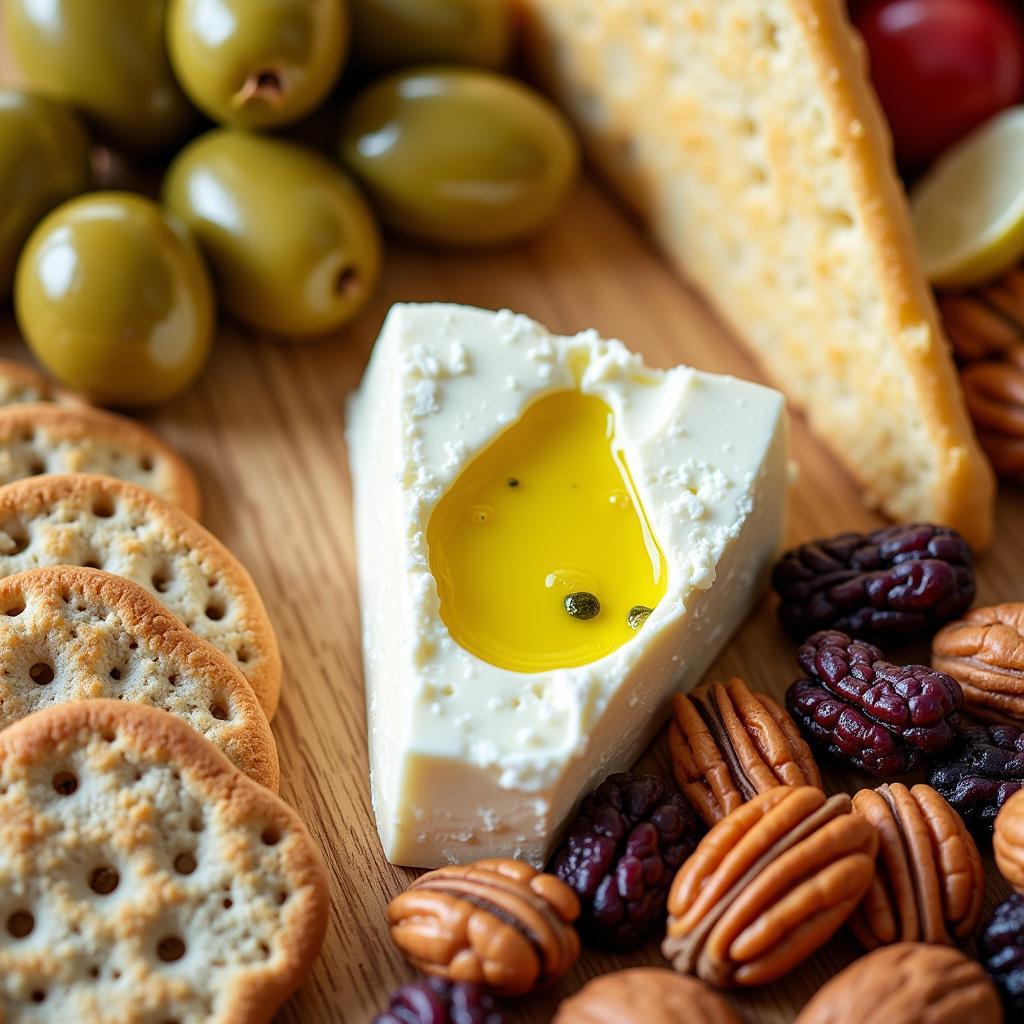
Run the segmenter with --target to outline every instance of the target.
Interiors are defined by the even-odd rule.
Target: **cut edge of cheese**
[[[905,195],[894,170],[890,137],[868,77],[864,49],[839,0],[521,0],[530,58],[545,86],[578,123],[593,158],[646,223],[680,270],[704,292],[861,485],[867,501],[897,519],[934,521],[954,526],[978,549],[990,543],[995,486],[991,469],[975,439],[954,365],[914,248]]]
[[[394,306],[388,315],[361,386],[350,400],[347,437],[352,475],[374,809],[385,854],[394,863],[420,867],[509,855],[543,865],[564,821],[588,786],[611,772],[629,767],[665,719],[671,694],[697,684],[754,603],[781,542],[787,489],[787,423],[783,396],[762,386],[685,367],[656,372],[617,341],[601,340],[593,330],[571,337],[556,336],[522,315],[437,304]],[[639,497],[668,564],[668,591],[635,637],[601,660],[576,668],[526,674],[499,668],[473,656],[454,641],[441,620],[437,588],[429,567],[426,534],[431,512],[461,470],[538,397],[575,386],[602,399],[613,409],[616,433]]]

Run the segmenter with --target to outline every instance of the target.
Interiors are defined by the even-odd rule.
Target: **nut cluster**
[[[727,683],[714,683],[673,699],[673,718],[669,730],[668,740],[673,770],[685,798],[708,826],[713,825],[747,800],[778,785],[810,785],[821,788],[821,778],[812,754],[789,714],[767,695],[752,692],[742,679],[733,678]]]
[[[772,573],[772,584],[780,596],[779,619],[799,641],[819,630],[838,630],[853,637],[875,640],[900,641],[931,634],[940,625],[963,614],[974,600],[975,588],[972,552],[964,539],[952,529],[924,524],[890,526],[865,535],[850,533],[806,543],[784,554]]]
[[[891,778],[911,772],[928,757],[949,749],[959,736],[964,698],[961,688],[951,676],[921,665],[898,666],[884,660],[879,648],[836,631],[824,631],[811,636],[798,650],[798,662],[808,676],[793,683],[785,695],[788,709],[812,741],[828,753],[882,778]]]
[[[539,873],[523,862],[496,858],[471,865],[441,868],[421,876],[390,904],[388,914],[392,939],[412,965],[424,973],[454,981],[479,984],[499,995],[518,995],[550,984],[566,973],[579,955],[579,940],[572,924],[580,912],[577,897],[563,882],[551,875]]]
[[[584,799],[554,862],[554,871],[577,895],[583,908],[577,925],[588,943],[601,948],[624,949],[636,946],[664,924],[668,891],[676,871],[695,848],[698,834],[696,822],[685,801],[678,794],[668,793],[663,781],[655,776],[629,773],[611,775]]]
[[[968,938],[978,929],[984,898],[984,871],[978,848],[955,811],[933,788],[919,784],[910,789],[897,782],[858,792],[853,799],[853,809],[875,828],[879,839],[877,870],[871,888],[851,918],[849,927],[866,949],[898,942],[924,942],[949,945]]]
[[[946,626],[934,637],[932,647],[932,663],[935,668],[951,675],[960,683],[968,710],[976,717],[994,719],[1008,718],[1024,721],[1024,603],[1004,603],[998,605],[974,609],[961,619]]]
[[[1024,787],[1024,729],[1010,723],[993,723],[988,725],[972,724],[965,726],[960,741],[930,772],[927,780],[958,812],[969,828],[979,833],[990,833],[1000,810],[1009,797]]]
[[[899,943],[876,951],[858,960],[824,985],[801,1012],[794,1024],[865,1024],[867,1020],[898,1024],[1001,1024],[1003,1015],[998,993],[981,966],[958,950],[947,946],[918,943]]]
[[[758,985],[781,976],[829,939],[866,894],[875,875],[876,833],[865,819],[853,813],[850,797],[844,794],[827,798],[819,788],[806,786],[773,788],[742,805],[712,828],[677,875],[669,897],[670,918],[663,952],[676,969],[717,987]]]

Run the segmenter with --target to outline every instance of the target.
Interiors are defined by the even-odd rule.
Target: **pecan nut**
[[[1017,268],[1010,271],[991,284],[966,292],[950,293],[940,296],[939,305],[944,327],[958,361],[963,364],[1006,354],[1024,342],[1024,270]]]
[[[677,695],[673,701],[673,719],[669,731],[669,747],[674,773],[684,797],[709,827],[747,800],[778,785],[810,785],[821,788],[821,778],[809,746],[805,743],[790,715],[769,696],[751,691],[743,680],[733,677],[727,684],[716,683],[696,689],[689,695]]]
[[[879,648],[836,631],[825,631],[812,636],[799,648],[797,660],[808,676],[791,684],[786,695],[787,707],[814,744],[830,754],[885,779],[911,772],[926,758],[950,748],[959,737],[964,699],[960,686],[950,675],[920,665],[898,666],[883,660]]]
[[[1001,1024],[1004,1018],[998,993],[979,963],[970,959],[958,949],[922,943],[899,943],[875,951],[858,960],[824,985],[799,1014],[794,1024],[863,1024],[868,1020],[896,1024]]]
[[[962,371],[962,380],[967,406],[975,425],[979,439],[999,476],[1018,482],[1024,482],[1024,344],[998,359],[974,363]]]
[[[932,647],[932,666],[956,678],[963,691],[966,704],[975,717],[996,720],[1007,717],[1024,722],[1024,603],[1005,603],[993,606],[974,609],[961,619],[946,626],[934,637]]]
[[[996,863],[999,871],[1016,892],[1024,894],[1024,791],[1018,791],[1004,803],[995,820],[993,847]]]
[[[979,925],[984,899],[984,871],[978,848],[955,810],[931,787],[921,784],[910,788],[896,782],[858,792],[853,798],[853,810],[875,826],[879,839],[876,875],[866,896],[849,921],[850,929],[866,949],[898,942],[921,941],[948,945],[971,936]]]
[[[647,1024],[739,1024],[739,1020],[724,998],[694,978],[685,977],[668,970],[656,968],[633,968],[601,976],[593,980],[575,995],[561,1003],[552,1024]]]
[[[571,889],[553,875],[540,873],[525,863],[507,859],[491,859],[470,865],[439,868],[418,878],[388,906],[391,937],[410,963],[421,972],[454,981],[480,984],[498,995],[518,995],[552,984],[567,972],[579,955],[579,939],[572,925],[579,913],[579,902]]]
[[[680,973],[693,974],[714,987],[758,985],[783,975],[827,941],[843,924],[867,892],[874,876],[877,835],[867,821],[852,813],[851,798],[843,793],[829,798],[818,788],[806,786],[773,788],[739,807],[711,829],[676,876],[669,898],[670,918],[663,953]]]

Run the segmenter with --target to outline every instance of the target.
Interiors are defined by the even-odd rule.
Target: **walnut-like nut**
[[[696,979],[682,976],[666,969],[652,968],[633,968],[601,976],[591,981],[578,993],[562,1002],[551,1024],[739,1024],[739,1020],[724,998]]]
[[[572,925],[580,910],[577,897],[569,887],[553,875],[540,873],[523,862],[507,859],[489,859],[465,866],[444,867],[424,874],[389,904],[390,936],[412,965],[423,972],[456,981],[480,984],[499,995],[518,995],[549,985],[566,973],[579,955],[579,939]]]
[[[1017,482],[1024,482],[1024,345],[1019,345],[1001,358],[973,363],[962,371],[962,381],[967,405],[975,425],[979,439],[999,476]]]
[[[935,668],[951,675],[960,683],[968,708],[975,717],[998,720],[1008,718],[1024,723],[1024,603],[1004,603],[995,606],[976,608],[962,618],[943,627],[934,637],[932,647],[932,663]]]
[[[965,364],[1004,354],[1024,342],[1024,270],[1013,269],[989,285],[966,292],[948,293],[939,297],[939,305],[945,331],[952,344],[958,362]]]
[[[921,943],[898,943],[875,951],[855,962],[824,985],[799,1014],[794,1024],[864,1024],[868,1020],[896,1024],[1002,1024],[1004,1016],[998,993],[981,965],[955,948]]]
[[[852,813],[851,798],[843,793],[829,798],[818,788],[805,786],[774,788],[743,804],[712,828],[677,874],[669,898],[670,923],[662,951],[680,973],[694,974],[713,986],[758,985],[784,974],[829,939],[845,921],[869,889],[873,876],[878,837],[866,820]]]
[[[922,941],[948,945],[971,936],[979,924],[984,898],[984,871],[978,848],[955,810],[930,786],[919,784],[910,789],[898,782],[860,791],[853,798],[853,809],[873,825],[879,834],[879,848],[876,873],[871,888],[848,922],[855,936],[868,949],[897,942]]]
[[[674,717],[669,730],[669,745],[674,774],[686,799],[709,827],[747,800],[778,785],[811,785],[821,788],[821,778],[810,749],[787,711],[765,694],[753,693],[742,679],[732,678],[726,685],[718,682],[697,689],[689,695],[677,695],[673,701]]]
[[[993,847],[997,867],[1003,876],[1016,892],[1024,895],[1024,790],[1019,790],[1004,803],[996,818],[994,830]]]

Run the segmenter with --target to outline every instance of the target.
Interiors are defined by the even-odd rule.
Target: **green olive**
[[[509,0],[352,0],[353,54],[362,66],[380,70],[431,62],[454,63],[498,67],[507,60],[512,36],[512,20]]]
[[[32,230],[47,212],[65,200],[87,189],[91,181],[88,137],[79,120],[70,110],[53,101],[12,89],[0,89],[0,300],[9,296],[18,254]]]
[[[176,74],[192,101],[217,122],[241,127],[265,128],[294,122],[312,110],[328,93],[339,76],[348,48],[348,12],[343,0],[170,0],[167,27],[168,48]]]
[[[147,197],[121,192],[98,192],[72,199],[49,214],[33,232],[18,263],[15,281],[15,310],[21,332],[41,363],[63,382],[104,402],[119,405],[144,405],[161,401],[183,390],[195,378],[205,362],[213,336],[215,315],[212,288],[200,252],[182,225]]]
[[[163,182],[163,201],[192,231],[210,263],[224,307],[247,325],[295,339],[332,331],[351,319],[370,296],[380,268],[380,242],[373,215],[350,179],[328,159],[291,142],[218,128],[191,142],[172,163]]]
[[[549,102],[519,83],[495,73],[473,69],[428,68],[399,73],[371,85],[353,101],[342,124],[340,156],[371,195],[384,222],[395,231],[427,242],[466,245],[503,243],[532,233],[551,217],[568,190],[578,166],[577,144],[567,122]]]
[[[99,133],[109,142],[133,152],[156,151],[182,139],[194,122],[195,114],[175,80],[166,55],[163,28],[166,0],[6,0],[6,22],[9,47],[21,70],[24,83],[32,90],[81,109],[95,124]]]

